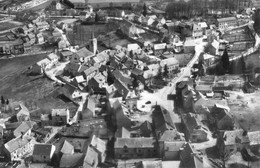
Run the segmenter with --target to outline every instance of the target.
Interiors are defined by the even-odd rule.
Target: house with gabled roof
[[[66,154],[74,154],[74,146],[66,140],[65,140],[61,149],[61,153]]]
[[[116,100],[113,105],[114,116],[115,124],[117,128],[118,129],[122,127],[125,127],[126,129],[130,129],[132,125],[131,119],[130,119],[128,115],[129,115],[128,109],[122,104],[117,100]]]
[[[94,53],[93,53],[86,48],[84,47],[80,49],[72,56],[71,62],[72,61],[78,63],[82,63],[90,61],[90,60],[94,55]]]
[[[69,109],[52,109],[51,115],[52,121],[52,125],[63,125],[69,123],[70,116]]]
[[[176,133],[176,129],[174,121],[174,115],[162,107],[163,106],[156,105],[153,110],[152,113],[152,118],[153,122],[152,122],[154,127],[156,136],[159,141],[163,136],[164,138],[164,133],[168,133],[166,134],[170,133],[166,131],[169,131],[174,133],[171,135],[176,135],[176,139],[177,141],[178,137],[180,138],[181,137],[177,134]],[[174,138],[173,136],[172,138]]]
[[[67,64],[64,70],[65,72],[72,76],[77,76],[79,73],[81,66],[79,63],[71,62]]]
[[[80,116],[82,117],[79,117],[83,120],[85,119],[89,119],[95,117],[96,117],[96,104],[97,104],[96,100],[93,96],[89,96],[87,99],[85,104],[84,107],[83,111],[82,111]]]
[[[56,64],[58,62],[59,58],[56,54],[52,53],[51,52],[48,56],[47,54],[47,57],[51,62],[52,65]]]
[[[55,147],[54,145],[48,144],[35,144],[34,147],[32,156],[33,160],[33,162],[42,163],[50,163],[53,156],[56,148]]]
[[[106,78],[102,73],[99,73],[97,74],[92,78],[88,81],[88,90],[99,91],[103,91],[101,90],[105,91],[105,88],[103,88],[106,84],[107,79]]]
[[[99,163],[103,163],[105,161],[106,155],[107,145],[106,141],[103,140],[99,138],[95,135],[93,134],[90,141],[89,147],[91,147],[95,150],[97,151],[98,155],[98,157]]]
[[[24,138],[22,137],[29,137],[31,135],[31,131],[35,122],[27,121],[22,122],[16,129],[15,129],[13,133],[16,138],[20,137]]]
[[[81,91],[78,91],[80,90],[76,87],[72,85],[67,83],[67,84],[64,85],[60,90],[61,94],[62,94],[71,100],[78,99],[76,98],[81,98],[82,96]]]
[[[202,153],[201,153],[197,151],[192,147],[190,143],[186,143],[182,150],[180,154],[181,166],[181,167],[194,168],[203,168],[204,166],[203,162],[203,158]]]
[[[140,131],[140,135],[143,137],[151,137],[153,132],[152,131],[152,126],[150,122],[149,121],[145,121],[140,125],[139,129]]]
[[[33,146],[35,142],[34,140],[29,137],[22,138],[18,137],[11,140],[4,144],[4,149],[3,149],[6,154],[9,161],[13,161],[20,160],[25,154],[29,153],[33,150]]]
[[[85,154],[81,153],[76,153],[72,154],[63,154],[60,161],[59,167],[62,168],[77,168],[81,166],[83,166],[83,162],[85,157]]]
[[[114,148],[115,158],[118,159],[125,159],[130,158],[128,159],[141,158],[153,158],[158,157],[158,149],[156,144],[156,140],[152,138],[116,138],[116,140],[114,144]]]
[[[258,152],[260,148],[260,131],[254,131],[252,132],[248,132],[249,142],[250,140],[249,146],[250,144],[250,148],[253,152],[255,152],[253,151]]]
[[[131,132],[125,128],[123,127],[122,127],[118,129],[117,130],[115,134],[115,137],[120,138],[130,138],[131,136]]]
[[[218,129],[221,130],[233,130],[233,129],[235,125],[235,123],[232,116],[231,115],[230,110],[228,106],[218,105],[220,104],[215,104],[215,105],[212,110],[211,115],[215,118],[215,122]]]
[[[19,105],[19,110],[16,115],[17,121],[19,122],[26,121],[30,120],[30,113],[27,107],[22,104]]]
[[[170,141],[164,141],[162,145],[160,145],[160,155],[163,159],[163,160],[167,161],[174,160],[178,160],[180,159],[180,155],[181,151],[184,146],[186,142],[184,141],[174,141],[168,142]]]
[[[182,116],[182,120],[185,126],[185,134],[188,139],[192,142],[200,142],[207,141],[208,139],[208,132],[209,132],[208,128],[201,123],[198,119],[195,114],[189,113],[187,114],[183,114]]]
[[[224,131],[220,132],[218,136],[216,145],[220,152],[220,153],[229,154],[234,152],[240,151],[244,148],[249,148],[250,144],[250,140],[247,131],[246,131],[242,129],[238,129],[236,130]]]
[[[72,82],[73,85],[78,87],[80,90],[84,90],[87,85],[86,81],[83,76],[84,75],[80,75],[75,77],[74,78]]]
[[[96,66],[92,66],[86,69],[81,73],[87,82],[87,84],[89,80],[95,76],[98,72],[98,67]]]
[[[84,160],[83,165],[84,168],[96,168],[98,164],[98,152],[94,149],[92,147],[88,146]]]
[[[60,57],[62,61],[69,61],[71,58],[73,54],[73,51],[72,53],[69,49],[68,51],[61,51],[60,53]]]

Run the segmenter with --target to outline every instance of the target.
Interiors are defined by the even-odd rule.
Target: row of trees
[[[183,0],[179,0],[181,1],[169,3],[167,7],[166,8],[166,13],[169,18],[176,18],[187,17],[189,18],[195,15],[199,15],[208,14],[209,12],[212,14],[217,13],[215,12],[220,11],[223,15],[239,9],[242,8],[241,4],[242,6],[241,0],[193,0],[186,2]]]

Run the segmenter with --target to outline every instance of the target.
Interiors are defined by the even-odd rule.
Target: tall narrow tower
[[[97,40],[94,36],[94,35],[93,31],[91,37],[92,45],[92,49],[94,54],[96,55],[97,53]]]

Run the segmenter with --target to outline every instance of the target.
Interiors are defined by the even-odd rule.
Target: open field
[[[53,81],[51,81],[44,76],[33,77],[27,76],[27,67],[36,62],[44,58],[46,55],[35,56],[23,57],[6,60],[0,60],[0,72],[2,72],[0,75],[0,95],[2,95],[6,98],[15,101],[22,101],[27,106],[29,110],[34,110],[34,115],[31,115],[35,118],[40,116],[40,113],[50,113],[52,108],[68,108],[73,111],[77,109],[77,106],[71,102],[66,102],[56,97],[60,94],[55,90],[59,89],[53,86]]]
[[[46,54],[41,54],[39,55],[35,55],[23,57],[19,57],[11,59],[1,59],[0,62],[0,85],[1,83],[1,79],[2,79],[6,76],[19,71],[20,70],[27,68],[31,65],[37,62],[46,57]]]
[[[260,103],[259,105],[260,99],[260,95],[259,97],[260,91],[256,91],[255,93],[249,94],[245,94],[241,92],[228,92],[230,93],[230,97],[228,100],[228,102],[230,109],[231,114],[233,115],[240,125],[243,128],[249,131],[259,131],[260,129]]]
[[[0,25],[0,31],[2,31],[10,29],[16,27],[17,25],[13,23],[7,22],[1,22]]]

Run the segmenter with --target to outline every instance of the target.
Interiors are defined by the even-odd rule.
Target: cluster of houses
[[[224,75],[222,76],[207,76],[201,77],[194,81],[186,80],[180,82],[176,84],[176,100],[181,108],[180,112],[182,120],[185,126],[185,136],[192,142],[197,142],[208,141],[209,136],[211,136],[211,132],[216,133],[217,141],[216,146],[219,151],[220,156],[228,155],[237,152],[247,151],[249,154],[253,152],[257,153],[259,148],[258,137],[257,135],[259,131],[255,131],[249,132],[241,127],[233,115],[231,109],[230,111],[228,100],[227,102],[228,95],[225,91],[232,90],[241,90],[246,82],[242,76],[238,75]]]
[[[32,47],[34,46],[32,45],[41,45],[45,43],[45,40],[42,31],[49,29],[50,26],[46,21],[42,21],[38,19],[36,19],[31,22],[27,24],[22,27],[17,28],[10,31],[11,32],[3,36],[2,37],[0,43],[0,53],[3,54],[18,54],[29,53],[33,51]]]

